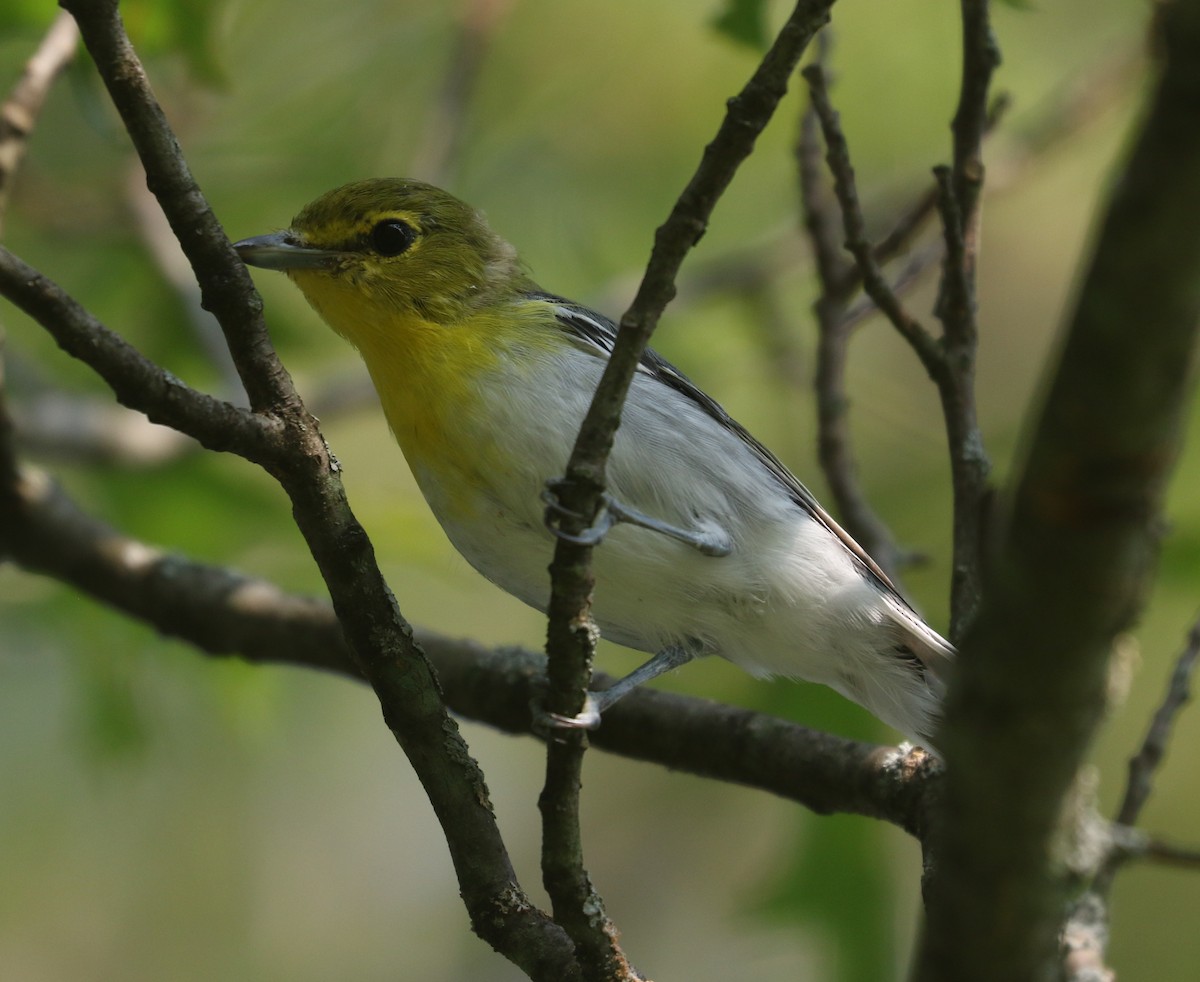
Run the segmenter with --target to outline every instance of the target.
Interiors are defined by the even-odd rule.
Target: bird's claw
[[[563,730],[595,730],[601,722],[601,712],[597,701],[592,693],[588,693],[581,711],[573,717],[551,712],[544,712],[543,718],[547,726],[552,729]]]
[[[548,480],[540,498],[546,505],[543,520],[548,530],[559,539],[579,546],[594,546],[599,544],[610,529],[622,518],[611,509],[613,499],[606,493],[600,494],[600,507],[591,525],[578,534],[567,533],[556,523],[563,518],[573,518],[579,521],[582,517],[578,512],[563,506],[554,490],[567,482],[562,478]]]
[[[578,534],[567,533],[557,526],[557,521],[566,516],[579,521],[583,516],[559,502],[555,489],[566,483],[564,478],[548,480],[540,498],[546,505],[544,520],[546,527],[558,538],[577,545],[597,546],[614,525],[623,522],[661,534],[690,546],[705,555],[719,558],[729,555],[733,549],[729,534],[720,529],[692,530],[677,527],[646,515],[622,503],[607,492],[601,492],[599,509],[591,525]]]

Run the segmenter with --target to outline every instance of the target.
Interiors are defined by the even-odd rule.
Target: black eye
[[[370,241],[376,252],[383,257],[392,257],[400,255],[409,249],[418,237],[417,231],[407,222],[397,219],[388,219],[378,223],[370,232]]]

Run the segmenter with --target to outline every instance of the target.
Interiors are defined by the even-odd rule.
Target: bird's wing
[[[725,411],[723,407],[654,350],[647,347],[642,356],[639,370],[690,399],[722,426],[736,434],[792,499],[837,538],[868,574],[905,606],[910,607],[884,572],[862,547],[840,526],[811,493],[776,456]],[[528,294],[528,299],[545,301],[553,305],[557,320],[567,334],[582,348],[605,358],[612,352],[618,327],[612,320],[584,306],[549,293]]]

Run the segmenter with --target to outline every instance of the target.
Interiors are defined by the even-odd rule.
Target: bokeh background
[[[434,817],[364,687],[310,672],[212,661],[40,578],[0,568],[0,978],[37,982],[83,979],[515,979],[521,976],[471,935]],[[195,174],[233,239],[285,226],[302,204],[336,184],[369,175],[431,174],[485,211],[546,287],[618,315],[630,299],[653,235],[758,55],[713,29],[718,3],[498,2],[227,0],[221,4],[128,2],[123,8]],[[657,980],[902,979],[918,921],[919,850],[903,833],[860,818],[818,818],[768,796],[593,753],[586,764],[585,829],[589,866],[634,961]],[[1147,83],[1140,57],[1149,5],[1128,0],[1062,0],[1025,9],[997,5],[993,16],[1005,59],[995,81],[1014,104],[992,142],[981,268],[981,416],[1000,481],[1010,469],[1085,250],[1090,223]],[[798,225],[793,149],[803,98],[794,90],[718,209],[655,342],[820,492],[810,388],[814,275]],[[53,93],[14,192],[7,242],[144,351],[195,386],[228,391],[185,295],[165,276],[138,164],[84,57]],[[480,579],[449,547],[420,498],[375,406],[353,396],[363,377],[352,352],[322,326],[281,276],[257,273],[277,347],[317,411],[406,617],[425,626],[491,643],[542,644],[542,619]],[[318,594],[323,587],[275,485],[246,463],[140,435],[140,459],[57,448],[31,435],[28,451],[96,515],[148,542]],[[947,158],[960,55],[956,5],[926,0],[836,7],[836,97],[874,230],[882,231]],[[929,557],[904,582],[933,623],[945,626],[949,552],[947,468],[936,397],[915,360],[884,324],[871,321],[856,335],[850,384],[862,482],[903,543]],[[1190,449],[1174,484],[1159,583],[1129,648],[1136,674],[1093,752],[1101,806],[1109,811],[1200,597],[1200,455]],[[1190,980],[1200,959],[1200,877],[1140,867],[1122,875],[1115,893],[1112,960],[1125,979]],[[10,400],[37,423],[68,401],[111,432],[106,389],[12,308],[2,307]],[[465,723],[526,888],[538,896],[540,745]],[[895,739],[865,713],[816,686],[755,682],[724,663],[695,665],[663,682],[672,689],[758,707],[859,738]],[[1200,713],[1184,717],[1144,824],[1195,843],[1200,789],[1189,751],[1200,737]],[[463,72],[462,10],[494,17],[452,157],[437,166],[439,94]],[[25,0],[0,19],[0,86],[10,83],[53,13],[51,3]],[[602,666],[623,673],[636,656],[606,646]],[[910,307],[932,324],[929,284],[912,294]]]

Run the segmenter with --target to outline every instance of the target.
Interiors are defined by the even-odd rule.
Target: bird
[[[550,597],[548,566],[553,550],[554,479],[564,470],[577,432],[616,339],[612,319],[535,284],[512,246],[491,229],[483,213],[446,191],[415,179],[375,178],[345,184],[308,203],[285,229],[240,240],[233,246],[245,264],[286,273],[325,323],[358,350],[374,383],[385,417],[421,492],[451,543],[479,573],[518,599],[544,613]],[[580,714],[557,724],[594,728],[605,710],[638,685],[700,656],[718,655],[759,677],[783,676],[827,685],[901,733],[931,748],[955,649],[917,614],[878,566],[780,460],[677,368],[648,347],[635,373],[608,462],[604,514],[595,532],[593,617],[603,637],[654,656],[608,689],[590,693]]]

